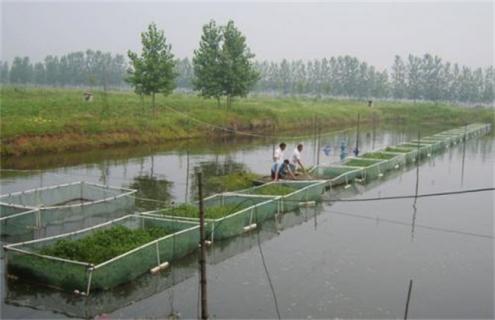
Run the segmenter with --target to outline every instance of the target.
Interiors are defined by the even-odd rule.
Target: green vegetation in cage
[[[374,163],[368,160],[358,159],[352,159],[346,162],[345,161],[345,165],[351,166],[362,167],[367,167],[373,164]]]
[[[235,172],[230,174],[219,176],[214,176],[207,179],[205,185],[205,190],[213,190],[216,192],[223,192],[232,191],[249,188],[253,186],[253,181],[260,177],[255,174],[248,172]]]
[[[210,219],[217,219],[222,218],[229,215],[253,205],[252,201],[244,201],[247,203],[232,204],[228,204],[220,206],[213,206],[205,208],[205,218]],[[199,207],[191,204],[182,204],[172,209],[160,212],[166,215],[171,215],[181,217],[195,218],[199,218]]]
[[[63,239],[50,246],[41,249],[40,253],[44,255],[53,256],[65,259],[98,264],[125,253],[142,245],[167,235],[167,233],[164,229],[155,227],[144,229],[140,229],[132,230],[123,226],[115,226],[110,229],[100,230],[84,238],[75,240],[67,240]]]
[[[384,150],[388,152],[403,153],[407,153],[411,152],[413,148],[409,148],[403,147],[399,148],[393,147],[388,147]]]
[[[268,185],[258,188],[253,192],[256,194],[264,195],[283,196],[289,194],[297,190],[296,188],[290,187],[286,185],[276,184],[268,184]]]
[[[379,159],[388,160],[393,158],[397,156],[392,154],[387,154],[380,152],[370,152],[362,155],[361,156],[362,158]]]

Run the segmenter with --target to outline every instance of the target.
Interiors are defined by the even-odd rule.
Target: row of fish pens
[[[89,294],[92,289],[107,289],[131,280],[147,271],[167,266],[169,262],[195,251],[199,240],[199,219],[195,217],[180,216],[180,211],[177,206],[163,209],[126,216],[92,227],[66,234],[4,246],[9,269],[18,275],[29,274],[53,286]],[[273,217],[277,214],[294,210],[302,205],[307,205],[320,200],[323,193],[333,186],[377,178],[389,171],[424,158],[467,139],[490,132],[490,125],[472,124],[468,126],[443,132],[408,143],[371,152],[358,157],[348,159],[337,165],[315,167],[311,173],[322,180],[272,182],[235,192],[217,194],[204,199],[205,209],[230,206],[232,210],[219,218],[206,218],[206,232],[208,241],[211,242],[239,235],[257,228],[264,221]],[[159,227],[168,231],[167,235],[96,265],[82,261],[76,261],[40,254],[39,249],[52,245],[61,240],[81,239],[99,230],[111,228],[117,225],[123,225],[131,229],[146,229],[152,227]],[[264,190],[275,186],[289,188],[294,191],[280,195],[267,195]]]
[[[358,157],[351,157],[335,165],[323,165],[317,166],[312,169],[312,175],[321,179],[328,179],[330,187],[341,185],[349,186],[354,181],[360,182],[375,179],[381,177],[387,172],[429,157],[463,141],[486,134],[491,131],[491,125],[475,123],[466,126],[445,131],[429,136],[424,137],[394,146],[381,149],[366,153]]]

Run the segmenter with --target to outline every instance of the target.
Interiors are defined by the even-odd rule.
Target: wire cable
[[[495,236],[491,235],[469,232],[464,231],[432,226],[421,224],[414,224],[415,228],[430,229],[428,230],[438,231],[463,235],[491,239],[495,239]],[[376,218],[368,216],[336,210],[329,209],[328,212],[341,215],[350,216],[356,218],[364,219],[368,220],[384,222],[401,225],[407,226],[411,226],[411,223],[401,221],[397,220],[382,218]]]
[[[294,136],[272,135],[267,134],[263,135],[249,132],[241,131],[216,125],[200,120],[189,115],[185,113],[168,106],[164,106],[168,109],[180,115],[193,121],[204,125],[212,128],[224,131],[235,134],[256,137],[267,138],[290,139],[305,139],[314,137],[314,134],[308,135]],[[330,135],[337,133],[349,131],[351,129],[344,129],[328,132],[321,136]]]
[[[449,191],[433,193],[422,194],[412,195],[403,195],[383,197],[368,198],[350,199],[343,199],[339,198],[333,199],[328,200],[329,203],[336,202],[359,202],[370,201],[391,200],[400,199],[421,198],[430,197],[443,196],[455,194],[462,194],[482,192],[493,191],[495,190],[495,187],[488,187],[484,188],[470,189],[454,191]]]

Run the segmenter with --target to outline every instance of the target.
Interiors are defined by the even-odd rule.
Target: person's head
[[[297,147],[298,151],[302,151],[303,149],[303,144],[298,144]]]
[[[279,144],[279,146],[281,150],[285,150],[286,146],[286,143],[283,142]]]
[[[288,165],[290,163],[288,159],[285,159],[284,162],[284,164]]]

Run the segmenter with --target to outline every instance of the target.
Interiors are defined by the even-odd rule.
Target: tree
[[[402,99],[406,97],[406,92],[407,88],[406,81],[406,68],[402,59],[398,54],[395,57],[394,63],[392,67],[392,94],[394,98],[398,99]]]
[[[26,84],[32,82],[33,71],[33,67],[28,57],[15,57],[10,71],[10,82],[18,84]]]
[[[40,62],[39,62],[34,65],[34,83],[39,84],[37,85],[42,85],[46,83],[46,74],[44,64]]]
[[[215,21],[211,20],[209,23],[203,26],[203,33],[201,37],[199,49],[194,51],[193,64],[194,77],[193,80],[193,89],[199,91],[200,96],[207,98],[215,98],[220,105],[220,98],[223,94],[223,70],[222,70],[220,54],[221,44],[223,37],[221,30],[221,28],[217,27]]]
[[[232,98],[236,96],[245,97],[256,83],[259,78],[259,74],[256,70],[252,59],[254,56],[250,51],[246,44],[246,39],[235,26],[233,21],[229,21],[225,27],[217,27],[213,20],[204,26],[199,49],[194,52],[193,62],[195,77],[193,83],[195,89],[200,91],[200,95],[207,98],[214,97],[219,102],[221,96],[226,96],[227,100],[227,107],[231,106]]]
[[[154,23],[148,25],[148,31],[141,33],[141,41],[143,46],[142,51],[140,56],[134,52],[128,51],[128,56],[130,60],[131,66],[128,72],[129,75],[127,80],[134,89],[137,94],[142,95],[152,95],[152,108],[154,111],[155,105],[155,97],[156,93],[162,93],[166,95],[170,94],[175,87],[175,80],[176,76],[174,55],[171,52],[171,45],[167,44],[166,39],[162,30],[159,31]]]
[[[5,61],[3,62],[0,61],[0,83],[1,83],[5,84],[9,82],[9,67],[8,62]]]
[[[421,58],[410,54],[408,57],[407,72],[407,86],[408,98],[412,99],[415,101],[420,98],[421,90]]]
[[[245,97],[254,86],[259,78],[259,74],[255,69],[252,60],[255,55],[251,53],[247,46],[245,36],[235,27],[234,23],[231,19],[223,29],[223,43],[221,55],[221,65],[223,77],[222,82],[223,92],[227,99],[227,107],[231,105],[232,98],[236,96]]]

